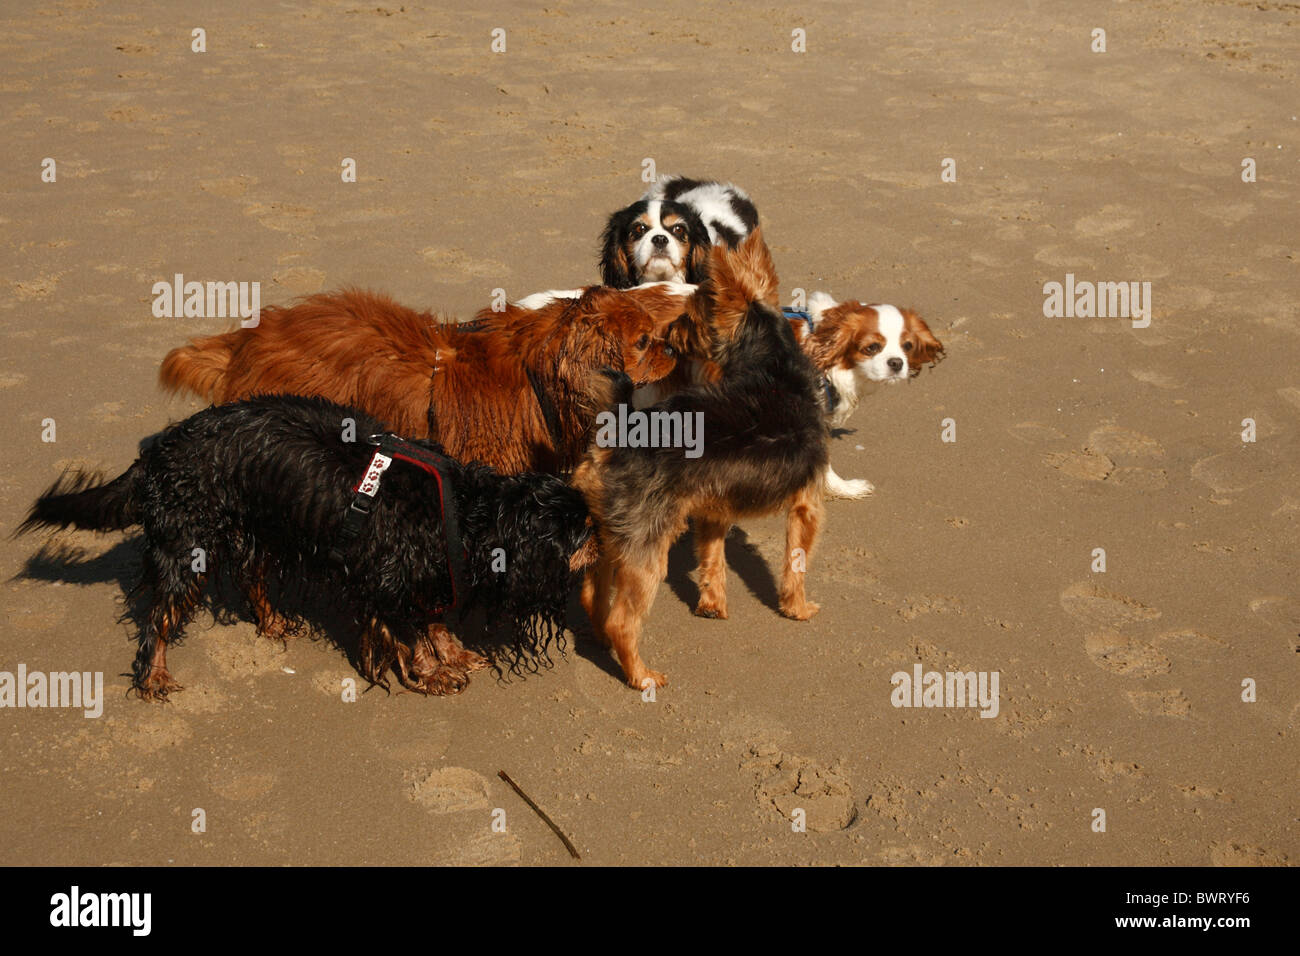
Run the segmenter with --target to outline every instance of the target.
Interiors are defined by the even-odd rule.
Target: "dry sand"
[[[77,1],[6,6],[0,17],[3,262],[0,266],[0,532],[10,533],[37,494],[70,462],[125,468],[139,439],[200,406],[159,394],[155,370],[167,349],[226,321],[152,317],[150,286],[162,278],[262,281],[264,303],[349,283],[386,290],[409,304],[469,315],[500,286],[512,296],[591,282],[602,217],[641,192],[640,167],[736,180],[757,199],[784,285],[917,307],[949,346],[950,359],[908,385],[874,396],[832,447],[836,470],[877,484],[874,499],[834,503],[808,580],[822,614],[801,625],[774,613],[782,522],[754,520],[732,534],[730,621],[693,619],[688,538],[679,544],[646,630],[645,656],[672,681],[652,704],[622,686],[605,654],[581,639],[551,671],[502,685],[483,675],[455,700],[371,693],[344,704],[345,657],[325,643],[255,641],[251,624],[196,625],[171,662],[185,690],[167,707],[124,697],[133,632],[115,620],[135,550],[124,537],[63,536],[85,559],[72,570],[27,565],[39,539],[0,541],[0,669],[104,671],[108,691],[102,719],[56,710],[0,710],[0,863],[565,863],[563,846],[495,775],[504,768],[563,826],[592,864],[1279,864],[1300,860],[1296,799],[1300,601],[1296,591],[1300,386],[1297,269],[1297,4],[1244,2],[702,5],[666,0],[651,15],[627,5],[559,2],[525,13],[510,5],[330,3],[118,4]],[[1000,672],[1001,713],[891,707],[891,674],[915,665]],[[1044,318],[1042,285],[1065,277],[1153,283],[1153,320]],[[792,808],[807,809],[809,833],[791,832]],[[208,53],[189,52],[193,27],[206,29]],[[357,183],[339,181],[344,156],[358,161]],[[793,28],[807,29],[808,53],[790,51]],[[1092,28],[1107,30],[1107,53],[1090,52]],[[942,158],[957,160],[957,183],[940,182]],[[493,27],[506,28],[506,53],[489,52]],[[57,160],[57,183],[40,181],[42,158]],[[1257,160],[1258,182],[1241,181],[1242,158]],[[1093,548],[1106,549],[1107,572],[1090,571]],[[940,441],[942,419],[956,420],[957,442]],[[492,809],[505,809],[506,833],[491,833]],[[194,808],[206,811],[206,833],[190,832]],[[1242,419],[1257,422],[1258,441],[1242,442]],[[1257,702],[1241,701],[1243,679],[1257,681]],[[1107,832],[1092,832],[1094,807],[1107,811]]]

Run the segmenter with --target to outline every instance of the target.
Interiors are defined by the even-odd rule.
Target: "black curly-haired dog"
[[[443,620],[450,607],[482,606],[492,620],[514,623],[516,652],[543,653],[562,627],[572,573],[595,559],[595,540],[583,496],[555,477],[531,474],[503,477],[485,466],[444,459],[427,441],[375,446],[366,440],[383,426],[364,412],[318,399],[275,395],[209,408],[167,428],[124,474],[104,484],[97,476],[66,473],[35,503],[19,534],[38,527],[74,527],[103,531],[143,526],[143,569],[136,591],[151,594],[133,668],[134,687],[142,698],[162,698],[179,687],[166,669],[166,645],[177,642],[203,596],[206,577],[215,573],[236,584],[250,604],[260,633],[276,637],[309,625],[300,608],[330,607],[346,614],[359,633],[358,668],[368,681],[386,688],[390,668],[406,688],[426,694],[456,694],[488,659],[463,647]],[[206,568],[194,571],[197,548],[203,548]],[[370,497],[368,484],[378,476],[378,490]]]

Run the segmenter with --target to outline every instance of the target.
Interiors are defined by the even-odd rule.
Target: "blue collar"
[[[781,310],[787,319],[800,319],[806,323],[810,333],[814,330],[814,324],[811,314],[806,311],[785,307]]]
[[[828,377],[822,374],[819,378],[819,385],[823,394],[824,403],[828,413],[833,413],[838,403],[838,395],[831,385]],[[798,319],[803,321],[807,324],[809,335],[814,331],[814,323],[811,314],[807,311],[783,306],[782,313],[788,319]]]

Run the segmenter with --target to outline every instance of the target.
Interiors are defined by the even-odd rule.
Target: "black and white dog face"
[[[711,243],[723,243],[735,249],[759,224],[757,209],[746,192],[733,184],[716,181],[702,181],[674,175],[664,175],[642,196],[644,200],[665,200],[686,205],[698,214],[707,229]]]
[[[698,283],[704,279],[710,241],[709,233],[699,216],[688,205],[656,199],[643,199],[611,215],[602,238],[601,269],[603,284],[620,289],[629,288],[646,282],[663,281]]]

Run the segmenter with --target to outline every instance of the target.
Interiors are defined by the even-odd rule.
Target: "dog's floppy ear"
[[[690,249],[684,264],[685,283],[698,284],[704,281],[709,273],[710,252],[711,242],[708,230],[700,216],[691,207],[683,207],[687,212],[686,218],[688,225],[688,239],[690,243]]]
[[[594,532],[594,524],[588,515],[584,529],[585,540],[571,556],[569,566],[571,571],[578,571],[596,563],[599,558],[600,553],[598,537]]]
[[[917,313],[905,308],[900,310],[904,318],[906,328],[916,337],[917,343],[909,357],[909,364],[912,370],[918,373],[923,365],[937,362],[944,356],[945,350],[943,345]]]
[[[680,357],[706,358],[710,355],[709,343],[703,325],[688,312],[684,312],[673,320],[664,331],[663,337],[665,341]]]
[[[602,282],[606,285],[619,289],[632,287],[637,284],[637,277],[633,275],[633,267],[628,257],[624,242],[624,238],[632,213],[632,206],[611,214],[602,237],[602,248],[600,259]]]

